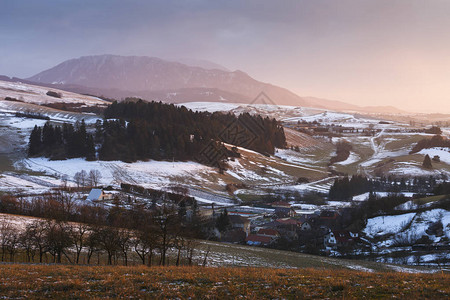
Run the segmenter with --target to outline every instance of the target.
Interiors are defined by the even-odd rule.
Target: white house
[[[327,247],[334,247],[336,244],[336,239],[334,233],[331,231],[324,236],[324,245]]]
[[[111,200],[113,198],[113,194],[109,194],[105,193],[102,189],[92,189],[86,199],[86,200],[93,201]]]

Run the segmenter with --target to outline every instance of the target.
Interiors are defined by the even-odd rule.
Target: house
[[[241,229],[246,235],[247,237],[250,233],[250,220],[244,217],[237,215],[230,215],[228,216],[230,223],[231,227],[234,229]]]
[[[272,208],[291,208],[291,204],[287,203],[288,202],[279,201],[278,202],[274,202],[271,204]]]
[[[281,218],[274,221],[278,223],[280,227],[288,227],[294,229],[300,226],[301,224],[301,222],[295,219],[291,218]]]
[[[323,211],[322,211],[319,217],[319,223],[323,225],[325,225],[329,227],[334,227],[338,219],[339,215],[339,214],[337,211],[325,210]]]
[[[280,237],[280,234],[277,230],[271,229],[262,228],[258,230],[257,235],[260,236],[264,236],[269,237],[273,239],[276,239]]]
[[[109,193],[105,193],[102,189],[92,189],[86,199],[86,200],[93,201],[100,201],[109,200],[113,199],[113,194]]]
[[[272,222],[267,223],[263,225],[264,228],[275,229],[280,233],[280,235],[291,239],[295,239],[297,236],[297,230],[300,226],[301,224],[298,220],[291,218],[282,218],[276,220]]]
[[[310,223],[311,222],[305,221],[301,223],[300,228],[301,231],[308,231],[312,229],[312,227]]]
[[[275,215],[279,218],[294,217],[296,213],[294,209],[291,207],[276,207],[275,210]]]
[[[246,243],[249,245],[268,245],[273,242],[273,240],[272,238],[268,236],[265,236],[252,234],[246,238]]]
[[[329,232],[325,234],[323,238],[324,246],[327,248],[333,248],[335,247],[337,243],[334,233],[331,231],[329,231]]]
[[[338,212],[329,210],[325,210],[321,212],[320,217],[319,215],[320,220],[335,220],[339,216]]]
[[[353,244],[358,238],[358,234],[357,233],[353,233],[349,231],[341,230],[334,230],[333,233],[335,237],[337,246],[345,246]]]

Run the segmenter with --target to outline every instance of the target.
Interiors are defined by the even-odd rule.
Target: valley
[[[121,190],[124,183],[148,189],[172,192],[183,188],[186,196],[193,197],[198,203],[202,212],[208,214],[214,206],[221,211],[225,208],[233,215],[249,217],[253,226],[258,227],[262,220],[271,221],[266,217],[278,210],[269,206],[271,201],[287,201],[298,218],[308,219],[328,211],[343,211],[367,200],[368,193],[353,196],[353,201],[337,201],[326,198],[335,180],[344,176],[361,175],[373,180],[381,178],[434,178],[438,183],[446,180],[450,174],[449,151],[445,148],[429,148],[410,155],[411,150],[418,141],[435,135],[424,131],[425,126],[385,120],[375,114],[365,114],[324,110],[306,107],[280,106],[264,104],[245,104],[194,102],[176,104],[195,111],[220,112],[238,115],[246,113],[274,118],[283,125],[287,144],[286,149],[276,148],[274,155],[266,155],[238,146],[239,157],[229,159],[225,170],[221,173],[215,167],[202,164],[196,161],[152,160],[132,162],[95,160],[89,161],[82,158],[55,160],[43,157],[27,157],[28,138],[35,125],[42,126],[48,121],[56,125],[66,123],[75,124],[84,120],[89,131],[93,132],[96,122],[102,120],[102,116],[95,113],[56,109],[55,103],[75,104],[87,108],[106,107],[111,102],[94,97],[50,89],[60,94],[61,98],[47,96],[49,88],[16,83],[0,82],[0,93],[5,100],[0,100],[0,149],[1,161],[0,192],[28,198],[50,193],[63,186],[78,189],[80,185],[75,178],[80,171],[96,170],[101,174],[98,185],[118,195],[127,195]],[[406,248],[395,248],[393,244],[396,238],[379,230],[374,236],[375,216],[361,233],[369,238],[377,254],[369,254],[376,261],[413,264],[416,260],[412,257],[389,258],[391,253],[404,252]],[[336,144],[347,143],[352,145],[347,157],[330,165],[330,158],[336,155]],[[425,154],[441,157],[439,162],[433,161],[433,169],[428,169],[421,167]],[[429,219],[428,223],[443,220],[444,236],[449,234],[446,214],[438,213],[441,219]],[[424,257],[419,259],[423,264],[436,265],[437,257]],[[441,127],[444,137],[449,137],[450,127]],[[404,190],[400,192],[411,199],[415,193]],[[369,253],[362,250],[353,254],[361,258]],[[388,196],[386,190],[375,191],[382,197]],[[77,197],[86,197],[88,190],[84,189]],[[342,252],[335,252],[327,250],[329,254],[341,256]],[[141,195],[137,195],[139,201],[150,201]],[[425,233],[417,229],[417,238]],[[230,151],[235,145],[225,144]],[[406,231],[397,235],[409,235]],[[218,264],[225,263],[219,258]],[[426,207],[414,207],[422,210]],[[307,200],[313,195],[314,200]],[[336,246],[325,246],[330,249]]]

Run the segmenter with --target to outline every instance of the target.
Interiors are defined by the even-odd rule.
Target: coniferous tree
[[[84,119],[82,122],[77,124],[75,129],[71,124],[64,123],[62,127],[58,126],[54,126],[48,122],[42,128],[35,126],[30,136],[28,155],[31,156],[42,155],[46,157],[61,159],[79,157],[87,158],[91,160],[95,159],[95,146],[93,136],[87,133]]]
[[[224,209],[224,210],[219,216],[217,219],[216,224],[217,229],[221,232],[225,231],[229,226],[230,224],[230,222],[228,214],[227,209]]]
[[[41,150],[42,146],[41,135],[41,128],[36,125],[35,126],[31,133],[29,143],[28,155],[30,156],[34,156],[39,154]]]
[[[95,138],[88,132],[84,120],[73,125],[64,123],[62,127],[53,126],[49,123],[45,124],[41,135],[42,147],[38,148],[36,140],[37,132],[34,132],[33,144],[30,151],[30,155],[42,155],[53,158],[67,158],[84,157],[91,160],[96,158],[95,148],[97,143],[99,147],[99,160],[120,160],[130,162],[149,159],[185,160],[196,159],[199,153],[205,150],[212,142],[217,144],[216,150],[221,158],[237,155],[233,151],[227,150],[223,143],[233,144],[266,154],[273,154],[276,147],[283,149],[286,145],[286,140],[282,126],[274,119],[251,115],[247,113],[237,117],[232,114],[201,112],[193,112],[184,107],[178,107],[172,104],[164,104],[160,102],[146,102],[136,99],[130,99],[120,103],[114,102],[104,112],[106,118],[114,118],[115,120],[99,122],[95,124]],[[218,166],[218,161],[204,161],[204,163]]]
[[[428,169],[432,169],[432,165],[430,156],[427,153],[427,156],[426,154],[422,165],[423,167]]]
[[[86,139],[86,143],[85,148],[86,148],[85,152],[85,156],[87,160],[94,160],[96,159],[95,150],[94,140],[92,136],[93,135],[87,135]]]

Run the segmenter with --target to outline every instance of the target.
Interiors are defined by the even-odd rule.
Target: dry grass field
[[[234,299],[238,298],[261,299],[335,298],[348,299],[377,298],[448,299],[450,295],[450,275],[442,273],[434,274],[378,273],[368,273],[344,270],[298,269],[234,268],[174,267],[115,267],[51,265],[0,264],[0,299],[44,298],[73,299],[98,298],[122,298],[155,299],[165,298],[178,299]]]

